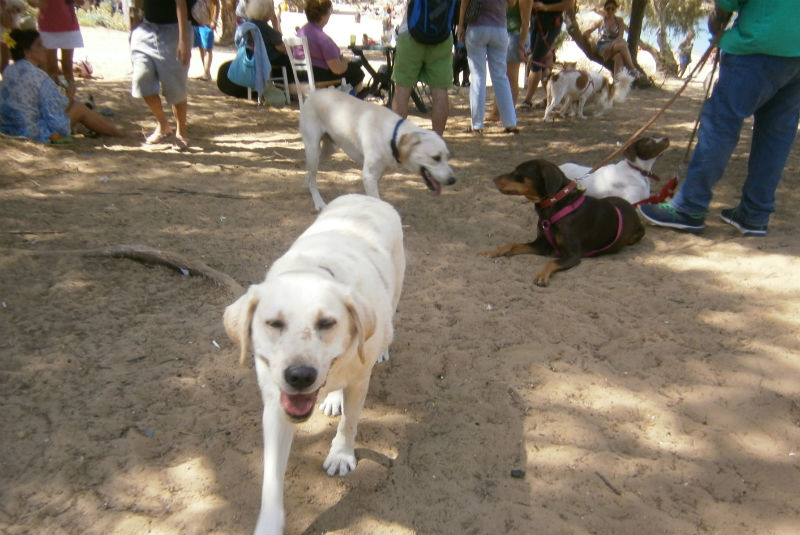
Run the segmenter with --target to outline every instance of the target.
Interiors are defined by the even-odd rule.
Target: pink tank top
[[[39,11],[38,20],[38,30],[46,32],[60,32],[75,31],[80,29],[77,17],[72,3],[68,3],[67,0],[43,0]]]

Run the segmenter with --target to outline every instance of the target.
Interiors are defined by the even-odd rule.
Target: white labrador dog
[[[388,359],[388,348],[393,336],[393,317],[400,297],[405,268],[402,227],[398,213],[386,202],[363,195],[345,195],[331,202],[316,220],[270,268],[263,282],[250,286],[247,293],[225,309],[224,322],[227,333],[241,348],[242,361],[252,347],[259,386],[263,398],[264,472],[261,507],[255,534],[281,533],[284,526],[283,487],[285,470],[295,430],[293,424],[310,418],[319,395],[328,394],[321,408],[326,413],[343,413],[323,467],[329,475],[345,475],[356,467],[354,448],[358,420],[364,404],[372,368],[382,355]]]
[[[643,136],[639,138],[624,151],[625,160],[613,164],[608,164],[591,173],[591,168],[572,163],[566,163],[559,166],[562,172],[570,179],[575,181],[584,187],[587,195],[600,198],[612,196],[621,197],[633,204],[651,197],[651,180],[658,179],[651,171],[658,156],[662,154],[669,146],[671,141],[666,137]]]
[[[316,180],[320,161],[332,153],[336,146],[341,147],[348,156],[362,166],[362,178],[366,193],[379,199],[378,180],[388,171],[401,167],[411,172],[420,174],[427,187],[437,195],[441,193],[441,185],[451,185],[456,181],[448,162],[449,152],[443,139],[435,132],[421,128],[410,121],[404,119],[387,108],[374,103],[365,102],[336,89],[329,88],[314,91],[304,103],[300,117],[300,129],[305,147],[307,170],[307,182],[316,210],[326,206],[318,190]]]

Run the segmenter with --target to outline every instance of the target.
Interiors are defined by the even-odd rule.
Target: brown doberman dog
[[[547,286],[552,272],[569,269],[580,263],[582,257],[618,252],[623,247],[638,242],[645,235],[645,230],[635,210],[629,202],[618,197],[597,198],[589,197],[554,164],[544,160],[536,159],[519,164],[512,172],[496,177],[494,181],[500,192],[509,195],[521,195],[533,201],[539,219],[535,241],[528,243],[515,243],[479,253],[490,258],[523,254],[556,255],[557,259],[549,261],[536,276],[534,282],[537,286]]]

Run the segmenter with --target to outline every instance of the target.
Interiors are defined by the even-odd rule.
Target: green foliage
[[[677,35],[684,35],[687,31],[695,26],[698,21],[705,18],[713,4],[710,0],[648,0],[643,25],[648,28],[659,28],[659,18],[656,8],[664,18],[664,22],[669,31]],[[577,9],[601,9],[606,0],[578,0]],[[616,0],[622,11],[628,13],[631,5],[631,0]]]
[[[98,7],[78,8],[76,12],[80,26],[98,26],[116,30],[128,31],[128,23],[125,19],[123,12],[120,10],[112,14],[111,2],[103,1]]]

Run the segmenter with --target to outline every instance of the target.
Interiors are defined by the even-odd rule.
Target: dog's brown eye
[[[269,320],[265,323],[270,327],[277,330],[282,330],[285,326],[284,322],[281,320]]]
[[[320,330],[326,330],[334,327],[337,323],[335,319],[331,318],[320,318],[317,323],[317,328]]]
[[[433,157],[433,160],[436,162],[441,162],[442,158],[440,155],[437,155]]]

